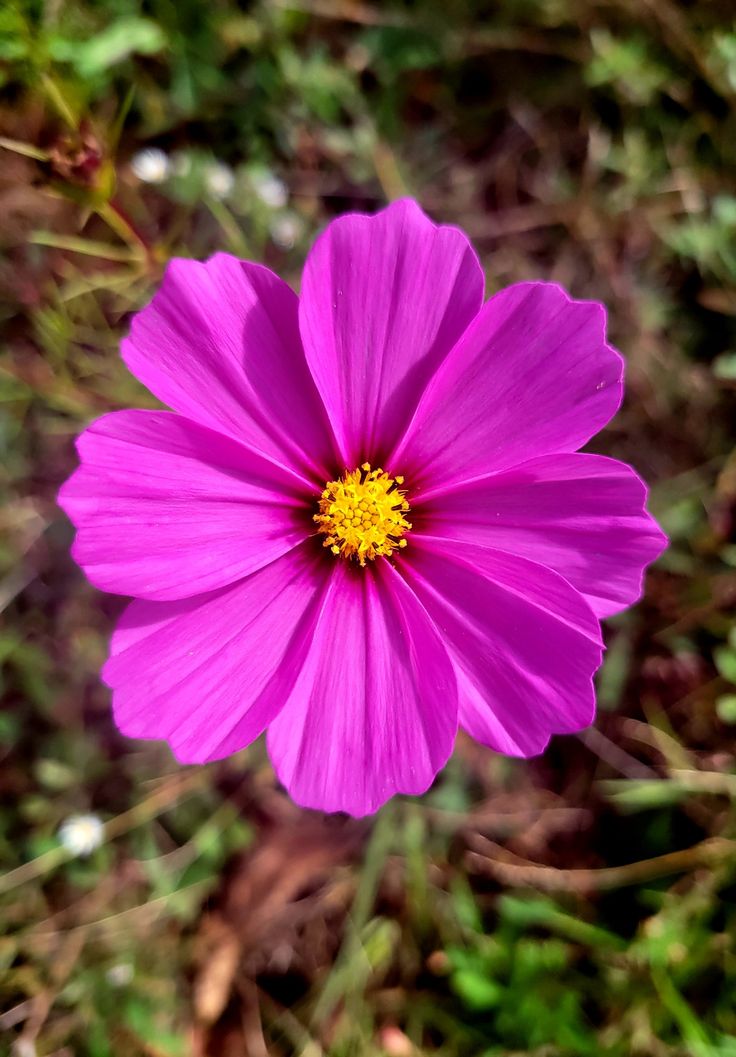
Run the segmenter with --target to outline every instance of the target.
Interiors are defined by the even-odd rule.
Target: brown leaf
[[[213,915],[204,920],[200,933],[200,940],[208,950],[202,957],[203,964],[195,981],[193,992],[193,1001],[195,1016],[198,1021],[208,1025],[213,1023],[220,1017],[228,1002],[240,958],[241,946],[240,940],[224,920]]]

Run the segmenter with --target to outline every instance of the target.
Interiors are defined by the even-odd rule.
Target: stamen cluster
[[[367,559],[372,560],[382,555],[389,556],[397,549],[408,545],[404,535],[412,526],[404,516],[410,509],[405,490],[400,490],[405,480],[402,476],[391,477],[382,468],[372,469],[369,462],[352,471],[346,471],[342,478],[328,483],[321,495],[318,512],[314,517],[319,532],[326,536],[322,546],[329,547],[334,555],[356,560],[364,568]]]

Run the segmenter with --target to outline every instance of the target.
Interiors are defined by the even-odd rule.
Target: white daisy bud
[[[254,191],[264,204],[274,209],[283,208],[288,202],[288,190],[284,182],[273,174],[267,171],[254,175],[251,180]]]
[[[106,978],[112,987],[123,987],[127,985],[132,981],[134,974],[133,966],[129,963],[123,963],[115,964],[106,971]]]
[[[211,196],[219,200],[227,198],[233,190],[235,179],[232,168],[219,160],[207,165],[204,170],[204,181],[206,189]]]
[[[102,844],[104,833],[104,825],[98,817],[92,814],[70,816],[61,826],[59,832],[60,843],[74,856],[88,856]]]
[[[286,214],[274,218],[269,228],[272,240],[278,246],[283,249],[291,249],[303,232],[303,225],[301,220],[296,214]]]
[[[143,182],[153,184],[160,184],[168,178],[171,170],[171,163],[167,154],[159,148],[148,148],[136,153],[131,160],[131,168],[136,177]]]

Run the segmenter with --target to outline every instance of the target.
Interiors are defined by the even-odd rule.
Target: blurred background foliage
[[[0,589],[3,710],[0,725],[0,1052],[15,1057],[280,1057],[412,1057],[735,1057],[736,969],[736,534],[736,24],[725,0],[253,0],[6,0],[0,11],[0,400]],[[206,769],[178,769],[164,747],[127,741],[115,733],[98,671],[121,600],[94,593],[68,557],[71,531],[53,500],[74,461],[72,439],[86,421],[110,408],[153,404],[119,362],[116,349],[132,312],[150,297],[168,257],[226,250],[268,263],[296,285],[309,241],[330,216],[349,209],[371,210],[408,192],[437,219],[461,224],[481,251],[490,290],[524,278],[548,278],[609,305],[611,336],[627,358],[628,402],[596,448],[632,462],[653,485],[652,504],[673,545],[649,574],[644,601],[608,624],[598,723],[578,738],[556,739],[542,759],[510,762],[460,738],[453,761],[425,799],[393,802],[373,821],[327,818],[297,810],[277,786],[261,746]]]

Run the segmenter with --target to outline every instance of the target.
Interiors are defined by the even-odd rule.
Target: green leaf
[[[502,998],[504,992],[501,985],[479,972],[469,969],[464,969],[453,974],[451,981],[452,987],[469,1008],[478,1010],[489,1009],[498,1005]]]
[[[509,895],[503,895],[499,902],[499,913],[502,919],[522,928],[544,927],[573,941],[595,947],[609,947],[620,948],[625,946],[624,941],[614,933],[589,923],[576,916],[567,913],[550,900],[543,898],[526,898]]]
[[[135,53],[150,55],[160,51],[167,45],[167,39],[161,27],[150,19],[137,17],[119,19],[86,41],[70,38],[56,37],[50,44],[51,55],[55,60],[71,64],[82,77],[93,77],[125,60]]]
[[[713,657],[715,665],[720,675],[728,681],[736,684],[736,652],[728,646],[723,646],[715,649],[713,653]]]
[[[628,780],[614,780],[599,781],[599,787],[606,798],[615,804],[619,810],[635,812],[670,806],[678,803],[688,795],[688,790],[676,782],[658,779]]]
[[[719,697],[716,701],[716,712],[722,723],[729,724],[736,724],[736,694],[729,694]]]
[[[736,380],[736,352],[728,352],[720,355],[714,359],[712,366],[713,373],[716,378],[729,381]]]

